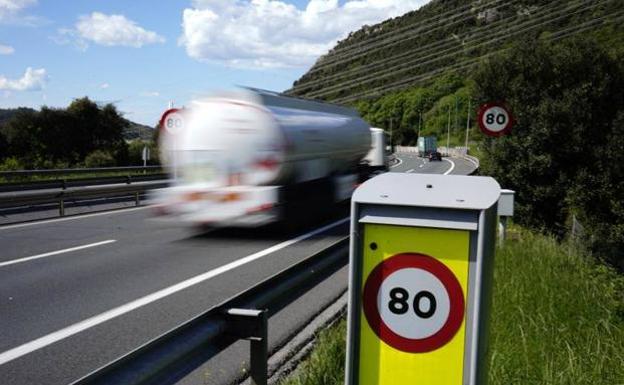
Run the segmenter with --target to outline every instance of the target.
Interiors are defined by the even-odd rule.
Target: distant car
[[[430,152],[428,156],[428,160],[431,161],[442,161],[442,156],[440,152],[434,151],[436,152]]]

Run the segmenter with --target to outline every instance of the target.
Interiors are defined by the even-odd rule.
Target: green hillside
[[[450,110],[451,145],[461,145],[464,138],[460,128],[465,127],[468,110],[468,100],[473,92],[472,75],[484,60],[507,52],[520,42],[540,41],[546,44],[556,44],[571,38],[592,36],[602,45],[616,49],[622,46],[624,11],[618,1],[609,0],[589,1],[534,0],[500,1],[435,0],[420,9],[373,26],[366,26],[350,35],[315,63],[310,70],[294,83],[288,94],[355,106],[370,123],[394,131],[396,141],[401,144],[414,144],[420,127],[421,134],[435,134],[445,143]]]

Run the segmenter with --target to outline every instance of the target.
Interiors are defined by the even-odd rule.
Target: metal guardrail
[[[168,174],[160,173],[151,173],[149,174],[129,175],[98,177],[79,178],[63,179],[55,179],[35,181],[0,183],[0,192],[19,191],[32,190],[51,189],[55,188],[66,189],[70,187],[89,186],[126,183],[127,184],[138,182],[158,180],[164,180],[168,178]]]
[[[129,385],[158,385],[173,384],[233,343],[242,339],[250,340],[250,375],[252,383],[258,385],[266,385],[268,378],[267,362],[268,358],[268,318],[296,299],[307,290],[326,279],[328,275],[348,263],[348,237],[344,237],[329,247],[274,275],[253,287],[229,299],[198,316],[178,326],[131,352],[76,381],[72,385],[122,384]]]
[[[136,205],[140,204],[140,195],[148,190],[166,187],[169,183],[166,181],[159,180],[157,181],[150,181],[133,183],[113,184],[98,186],[81,186],[62,189],[50,189],[19,191],[0,192],[0,208],[10,208],[31,205],[54,203],[58,203],[60,216],[65,216],[65,200],[79,200],[134,195]]]
[[[145,171],[164,170],[163,166],[127,166],[125,167],[114,167],[92,168],[81,168],[59,169],[24,170],[4,171],[0,171],[0,178],[11,179],[30,176],[59,175],[74,174],[96,173],[115,172],[136,172]]]

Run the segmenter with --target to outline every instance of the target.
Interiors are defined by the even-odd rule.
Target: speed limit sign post
[[[401,384],[424,385],[481,385],[485,383],[486,343],[495,238],[496,210],[501,188],[493,178],[479,177],[387,173],[367,181],[357,189],[352,198],[348,328],[346,385],[392,385]]]
[[[504,103],[488,103],[480,106],[477,119],[481,131],[487,135],[497,137],[504,135],[510,132],[515,122],[510,110]]]
[[[184,121],[181,110],[177,108],[171,108],[166,111],[162,115],[159,123],[168,133],[174,135],[179,133],[183,129]]]

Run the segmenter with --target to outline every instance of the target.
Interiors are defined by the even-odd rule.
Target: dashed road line
[[[112,243],[116,242],[116,240],[107,240],[103,241],[85,245],[54,251],[36,255],[3,262],[0,262],[0,267],[3,267],[16,264],[34,260],[57,255],[76,251],[94,247]]]

